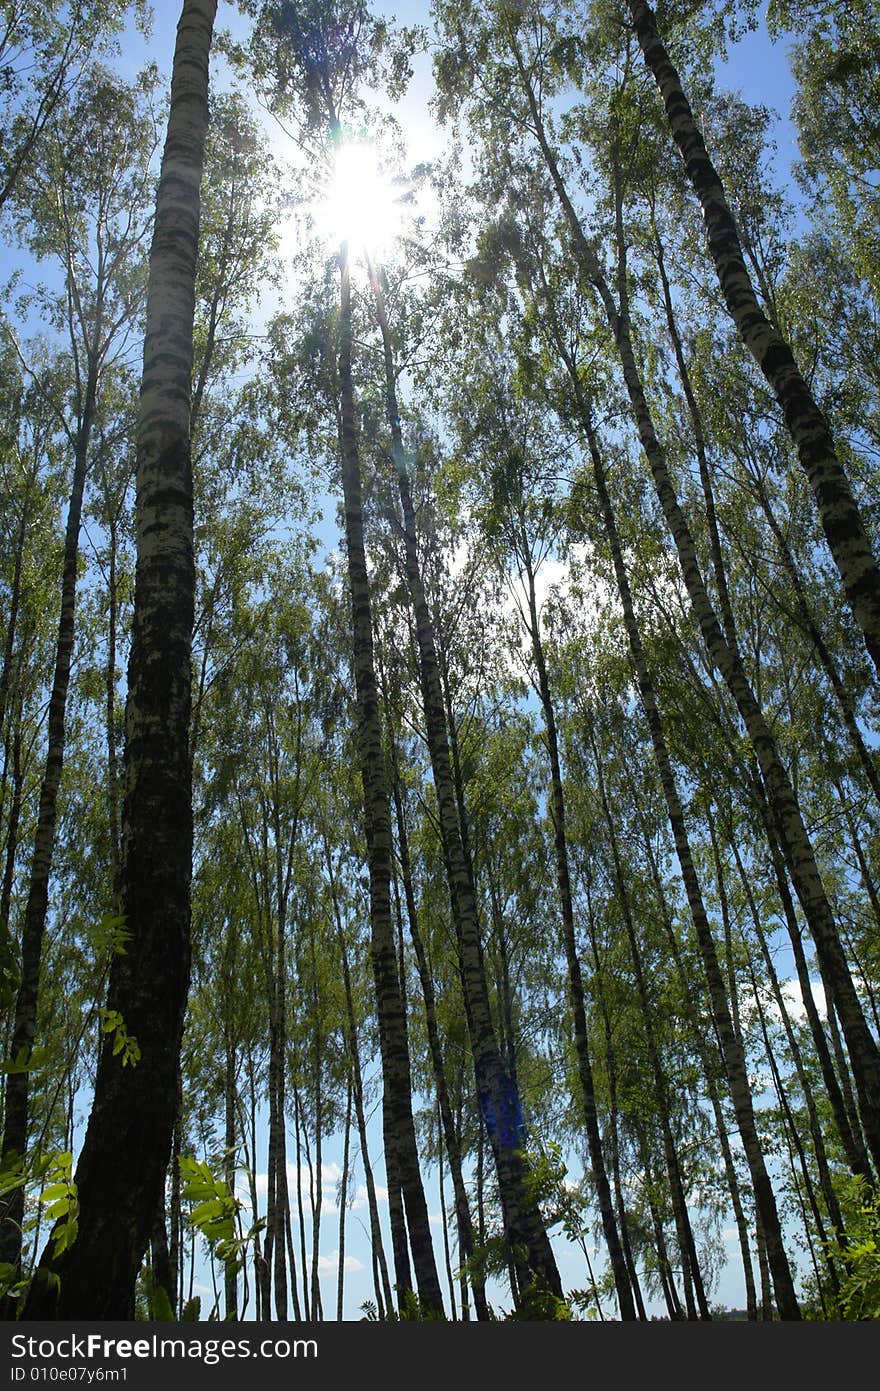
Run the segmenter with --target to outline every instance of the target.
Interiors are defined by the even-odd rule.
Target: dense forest
[[[4,0],[0,25],[0,991],[3,1097],[0,1148],[0,1302],[6,1319],[858,1320],[880,1318],[880,13],[876,0],[434,0],[396,20],[343,0],[168,0]],[[792,172],[774,158],[779,115],[727,88],[719,74],[744,37],[758,38],[794,76]],[[415,93],[430,113],[438,156],[413,165],[406,126]],[[150,59],[164,29],[169,70]]]

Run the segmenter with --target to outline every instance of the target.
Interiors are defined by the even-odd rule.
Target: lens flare
[[[318,229],[322,236],[334,246],[347,242],[353,253],[363,252],[379,258],[390,250],[402,227],[402,212],[399,189],[395,188],[381,170],[375,148],[367,143],[348,142],[337,147],[328,190],[318,210]]]

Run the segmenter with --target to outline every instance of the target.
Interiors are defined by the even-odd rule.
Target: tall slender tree
[[[24,1310],[27,1316],[128,1318],[133,1314],[135,1280],[152,1228],[168,1161],[176,1109],[176,1080],[190,965],[189,929],[192,838],[190,735],[190,668],[194,591],[192,493],[189,428],[195,277],[199,230],[200,187],[208,118],[208,64],[217,0],[184,0],[175,49],[169,122],[160,175],[150,269],[137,454],[137,573],[126,726],[122,901],[129,936],[126,951],[114,959],[107,1006],[139,1051],[138,1063],[129,1071],[110,1036],[101,1049],[91,1115],[76,1173],[79,1211],[78,1239],[56,1259],[52,1237],[46,1246]]]
[[[752,284],[735,219],[677,71],[660,36],[652,7],[644,0],[627,0],[627,10],[645,59],[661,96],[673,138],[678,147],[702,209],[708,245],[728,311],[744,342],[767,379],[780,406],[819,511],[822,527],[852,611],[863,633],[868,651],[880,675],[880,572],[871,541],[829,429],[786,339],[765,313]]]

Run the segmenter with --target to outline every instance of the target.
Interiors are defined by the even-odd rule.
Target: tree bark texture
[[[427,740],[438,807],[442,843],[447,866],[467,1018],[473,1053],[479,1103],[494,1155],[506,1238],[519,1270],[518,1282],[527,1288],[537,1279],[556,1297],[562,1297],[561,1279],[539,1208],[529,1193],[529,1169],[525,1152],[525,1127],[518,1090],[501,1054],[489,1002],[480,938],[480,928],[470,869],[464,849],[454,783],[434,630],[422,580],[418,556],[415,517],[402,442],[389,329],[378,279],[372,276],[378,321],[383,335],[387,405],[403,517],[407,581],[413,608],[419,659],[419,672]]]
[[[11,1052],[13,1058],[29,1060],[34,1045],[44,938],[49,907],[50,886],[66,736],[66,709],[75,637],[77,574],[82,507],[98,386],[97,357],[91,353],[81,415],[75,443],[73,472],[66,524],[60,598],[60,612],[48,715],[46,759],[40,789],[36,829],[22,930],[19,985],[15,1004]],[[4,1167],[27,1164],[31,1072],[24,1070],[8,1075],[0,1163]],[[17,1266],[20,1262],[25,1188],[19,1185],[0,1204],[0,1260]]]
[[[604,1234],[610,1260],[621,1319],[635,1320],[636,1311],[626,1259],[616,1221],[599,1125],[592,1065],[589,1050],[585,998],[581,968],[577,949],[569,863],[565,802],[556,719],[541,635],[534,574],[527,543],[524,539],[523,552],[528,591],[529,633],[538,681],[538,690],[544,722],[551,777],[551,798],[557,885],[568,980],[569,1001],[573,1016],[575,1049],[585,1128]]]
[[[341,255],[341,299],[339,361],[341,408],[340,431],[348,570],[352,614],[353,662],[358,708],[358,746],[363,787],[370,890],[370,913],[372,932],[372,961],[376,993],[384,1086],[385,1146],[402,1189],[418,1293],[425,1306],[442,1316],[443,1304],[418,1157],[412,1111],[412,1089],[406,1023],[397,963],[391,905],[392,842],[389,800],[374,661],[371,604],[364,541],[362,490],[351,366],[351,289],[347,251]],[[402,1301],[406,1290],[397,1290]]]
[[[130,940],[112,964],[108,1002],[140,1049],[139,1061],[125,1067],[110,1034],[100,1053],[91,1115],[76,1174],[80,1213],[78,1239],[56,1262],[49,1241],[40,1268],[60,1276],[60,1287],[35,1276],[25,1310],[26,1317],[127,1319],[133,1315],[135,1279],[150,1235],[170,1153],[177,1106],[177,1071],[190,968],[190,899],[192,844],[191,768],[189,742],[192,627],[194,604],[193,515],[189,427],[196,264],[199,237],[200,191],[208,117],[208,64],[217,0],[184,0],[175,47],[169,122],[160,175],[150,267],[137,451],[137,567],[127,703],[123,829],[122,899]]]
[[[644,0],[627,0],[627,6],[640,47],[660,93],[673,139],[679,149],[702,210],[708,246],[728,311],[742,340],[766,378],[781,409],[818,508],[821,524],[854,616],[863,633],[870,657],[880,673],[880,571],[848,480],[836,452],[830,430],[796,362],[790,346],[762,310],[747,269],[735,219],[676,70],[659,35],[653,10]]]

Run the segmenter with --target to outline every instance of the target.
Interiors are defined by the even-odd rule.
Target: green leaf
[[[183,1307],[180,1318],[180,1322],[194,1322],[199,1320],[201,1308],[201,1300],[199,1296],[193,1296]]]
[[[157,1285],[153,1291],[153,1302],[154,1320],[164,1322],[174,1322],[175,1318],[168,1294],[163,1285]]]
[[[22,1046],[18,1051],[14,1060],[0,1064],[0,1071],[9,1075],[24,1073],[38,1069],[46,1065],[48,1061],[48,1053],[46,1047],[35,1047],[29,1053],[26,1046]]]
[[[60,1198],[67,1198],[69,1194],[69,1184],[65,1182],[53,1184],[44,1189],[41,1195],[41,1199],[45,1204],[49,1204]]]
[[[59,1229],[54,1238],[53,1252],[55,1256],[60,1255],[72,1245],[78,1233],[78,1223],[76,1218],[72,1218]]]

